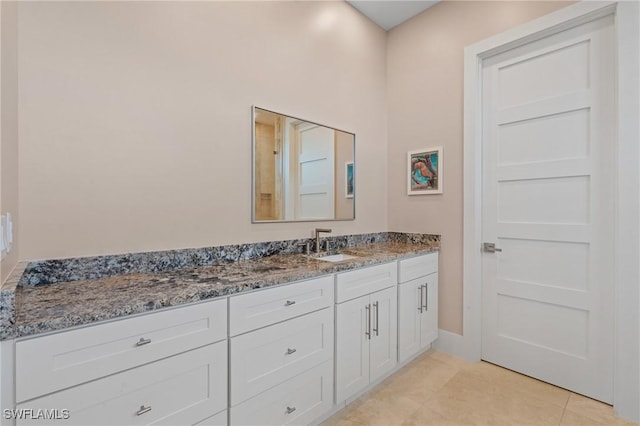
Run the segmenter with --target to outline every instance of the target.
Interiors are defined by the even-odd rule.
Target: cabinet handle
[[[151,339],[147,339],[141,338],[140,339],[137,343],[136,341],[136,346],[142,346],[151,343]]]
[[[422,302],[423,298],[423,288],[422,284],[419,288],[420,292],[419,304],[418,311],[419,309],[419,313],[423,313],[423,306]]]
[[[285,302],[285,306],[290,306],[295,304],[297,302],[295,301],[288,300]]]
[[[287,406],[286,410],[286,414],[290,414],[294,412],[295,410],[296,412],[296,407],[291,407]]]
[[[137,417],[138,416],[142,415],[152,410],[151,406],[147,407],[146,407],[143,405],[141,405],[139,410],[136,413]]]
[[[297,350],[298,349],[292,348],[294,349],[288,348],[286,352],[287,356],[288,355],[295,353]]]
[[[365,306],[366,314],[366,322],[367,322],[365,334],[367,336],[368,340],[371,340],[371,306],[372,305],[368,304]]]
[[[376,336],[379,336],[379,303],[377,300],[373,305],[375,309],[375,328],[372,330],[374,331]]]
[[[428,311],[428,288],[426,283],[424,286],[425,300],[424,309],[427,313]]]

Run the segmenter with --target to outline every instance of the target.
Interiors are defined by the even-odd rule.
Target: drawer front
[[[397,284],[397,266],[396,262],[390,263],[364,268],[348,272],[342,273],[336,275],[336,302],[339,303],[381,290]]]
[[[18,405],[17,409],[48,410],[69,409],[68,418],[51,421],[45,424],[84,425],[193,425],[225,409],[227,401],[227,342],[223,341],[168,358],[62,391]],[[42,424],[42,419],[25,419],[17,421],[17,425]]]
[[[228,426],[228,412],[229,411],[225,410],[194,425],[195,426]]]
[[[263,290],[243,295],[234,296],[229,298],[230,314],[230,335],[233,336],[289,319],[333,305],[333,275],[327,276],[283,286]]]
[[[304,425],[309,424],[330,410],[333,403],[333,379],[332,362],[329,361],[303,373],[237,406],[230,409],[230,425],[264,426],[271,425]]]
[[[438,271],[438,252],[399,261],[399,282],[402,283],[434,273]]]
[[[16,347],[16,401],[20,402],[52,392],[73,386],[221,340],[226,338],[226,299],[214,301],[140,316],[17,342]]]
[[[236,405],[325,361],[333,359],[333,308],[325,309],[255,331],[231,338],[230,342],[231,372],[231,382],[230,405]]]

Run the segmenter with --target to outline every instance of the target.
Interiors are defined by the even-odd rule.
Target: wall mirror
[[[252,116],[253,126],[253,209],[252,222],[277,222],[343,220],[353,220],[355,216],[355,140],[354,134],[253,106]]]

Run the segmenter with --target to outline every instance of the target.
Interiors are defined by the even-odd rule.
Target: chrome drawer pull
[[[365,319],[366,323],[366,328],[365,335],[367,336],[367,340],[371,340],[371,305],[369,304],[368,303],[366,307],[365,305],[366,317]]]
[[[289,355],[294,353],[298,350],[294,348],[295,349],[288,348],[286,352],[287,355]]]
[[[295,304],[297,302],[293,301],[287,300],[285,304],[285,306],[290,306]]]
[[[373,305],[375,309],[375,317],[376,321],[375,322],[375,327],[373,328],[373,332],[374,330],[376,336],[379,336],[379,303],[377,300]]]
[[[147,407],[144,407],[144,405],[141,405],[139,410],[136,413],[137,417],[138,416],[142,415],[152,410],[151,406]]]
[[[422,284],[419,288],[420,292],[419,304],[419,308],[418,309],[420,313],[423,313],[423,307],[422,303],[423,297],[423,288]]]
[[[136,344],[136,346],[142,346],[151,343],[151,339],[147,339],[141,338],[140,339]]]
[[[286,414],[290,414],[294,412],[295,410],[296,412],[296,407],[289,407],[287,406],[286,410]]]

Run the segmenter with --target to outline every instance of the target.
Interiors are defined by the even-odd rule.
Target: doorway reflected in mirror
[[[355,178],[354,174],[355,152],[355,134],[253,106],[253,222],[278,222],[332,220],[353,220],[355,216]]]

